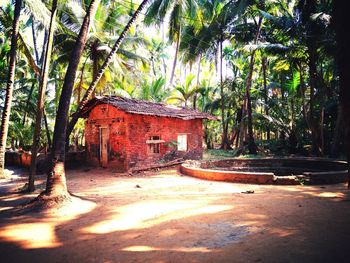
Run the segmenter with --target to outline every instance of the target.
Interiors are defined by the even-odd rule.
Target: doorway
[[[108,163],[108,158],[109,146],[108,148],[109,142],[109,131],[108,127],[100,127],[100,165],[103,167],[107,167]]]

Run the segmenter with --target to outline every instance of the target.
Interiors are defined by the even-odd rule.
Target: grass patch
[[[203,159],[206,160],[210,160],[214,159],[216,160],[234,158],[240,158],[244,159],[257,158],[262,158],[267,157],[263,154],[253,155],[248,155],[250,154],[244,155],[236,156],[237,151],[236,149],[232,150],[212,149],[208,150],[205,150],[203,155]]]
[[[215,149],[211,149],[209,150],[205,150],[203,155],[203,159],[209,160],[212,159],[221,159],[234,158],[236,153],[236,150],[229,150]]]

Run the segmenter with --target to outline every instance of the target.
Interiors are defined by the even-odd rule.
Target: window
[[[177,136],[177,150],[180,151],[187,151],[187,135],[185,134],[181,134]]]
[[[150,136],[149,139],[149,153],[160,153],[160,136]]]

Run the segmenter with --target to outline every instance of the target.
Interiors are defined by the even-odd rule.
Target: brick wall
[[[85,135],[89,161],[95,165],[99,165],[100,147],[99,143],[100,137],[100,127],[108,127],[109,131],[109,167],[113,167],[121,171],[136,168],[145,168],[158,163],[164,163],[182,157],[186,159],[198,159],[202,157],[202,120],[199,119],[187,121],[175,118],[160,117],[144,115],[128,114],[115,108],[111,105],[104,104],[96,106],[90,113],[89,117],[85,122]],[[152,153],[149,146],[146,142],[153,136],[158,136],[165,142],[160,144],[160,153]],[[177,147],[171,142],[177,142],[177,138],[178,134],[187,134],[188,151],[177,151]]]
[[[202,121],[198,119],[185,121],[177,118],[169,118],[144,115],[128,114],[128,135],[130,144],[128,146],[129,157],[128,162],[128,168],[139,168],[146,167],[158,162],[160,163],[183,157],[186,159],[198,159],[202,157]],[[151,136],[160,136],[160,139],[166,141],[160,144],[160,153],[158,154],[150,153],[149,148],[150,146],[146,144],[146,140],[150,140]],[[171,142],[177,142],[177,138],[178,134],[187,134],[188,151],[184,152],[177,151],[177,147]]]

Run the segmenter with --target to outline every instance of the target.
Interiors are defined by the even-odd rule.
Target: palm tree
[[[172,43],[176,42],[175,52],[169,83],[170,87],[173,83],[178,56],[181,40],[182,24],[186,24],[189,20],[196,19],[197,15],[198,1],[196,0],[179,0],[174,2],[167,0],[153,0],[146,13],[145,23],[148,25],[153,24],[160,25],[168,14],[170,18],[168,23],[169,31],[169,38]]]
[[[182,45],[181,50],[188,51],[189,55],[186,56],[186,60],[192,60],[202,54],[205,54],[207,58],[216,59],[218,54],[220,69],[219,73],[220,83],[221,111],[222,133],[222,137],[221,148],[226,149],[230,148],[227,131],[225,128],[225,99],[223,73],[223,45],[224,41],[230,39],[235,28],[242,16],[246,11],[248,5],[251,4],[244,0],[240,1],[205,1],[200,5],[203,9],[203,23],[190,25],[184,29],[186,42]]]
[[[65,161],[65,152],[66,132],[69,108],[73,88],[77,70],[86,42],[88,32],[89,32],[91,19],[93,19],[99,4],[99,0],[92,0],[83,21],[83,23],[74,48],[71,54],[69,64],[66,73],[59,102],[55,125],[53,141],[50,157],[50,165],[47,178],[46,189],[38,198],[38,200],[44,200],[45,204],[48,200],[52,200],[56,203],[64,202],[66,200],[71,198],[67,190],[64,161]]]
[[[247,100],[246,107],[247,116],[248,136],[248,146],[249,154],[257,154],[257,147],[255,143],[253,132],[252,115],[252,107],[250,91],[252,84],[252,77],[254,68],[254,64],[255,54],[256,50],[253,50],[250,57],[249,69],[246,82],[246,102]],[[262,24],[262,18],[260,17],[258,22],[255,24],[257,24],[256,33],[254,41],[254,44],[257,44],[258,41],[260,36]]]
[[[161,77],[148,84],[149,83],[144,83],[141,88],[141,94],[140,98],[146,100],[152,101],[155,102],[163,102],[168,95],[168,92],[164,89],[165,83],[165,78]]]
[[[115,53],[116,53],[119,47],[126,36],[131,26],[147,4],[149,0],[143,0],[133,15],[130,19],[117,40],[111,50],[100,69],[98,73],[94,78],[86,92],[77,109],[75,113],[73,114],[68,126],[66,135],[68,139],[79,117],[80,112],[86,104],[94,91],[97,85],[104,73],[108,66],[111,62]]]
[[[168,97],[166,101],[170,102],[174,100],[178,101],[183,102],[185,107],[187,107],[190,99],[192,97],[197,93],[199,92],[199,88],[197,85],[193,85],[192,83],[195,78],[195,76],[193,75],[188,75],[186,78],[185,84],[176,86],[175,87],[173,92],[174,94]]]
[[[57,0],[53,0],[52,5],[50,23],[48,39],[45,51],[44,64],[43,62],[42,74],[39,87],[38,108],[37,107],[35,126],[33,142],[32,148],[31,150],[32,154],[28,187],[28,192],[33,192],[35,188],[34,185],[34,177],[36,174],[37,154],[40,138],[41,127],[43,111],[44,111],[44,107],[45,93],[48,80],[49,69],[52,50],[53,40],[53,35],[55,28],[55,24],[57,9]]]
[[[16,0],[15,6],[13,23],[12,30],[12,36],[11,43],[9,68],[8,73],[8,77],[6,89],[6,94],[5,103],[2,115],[2,120],[0,134],[0,177],[4,177],[5,155],[9,120],[10,116],[12,99],[13,93],[15,72],[16,62],[16,55],[17,43],[19,28],[19,20],[22,3],[22,0]]]

